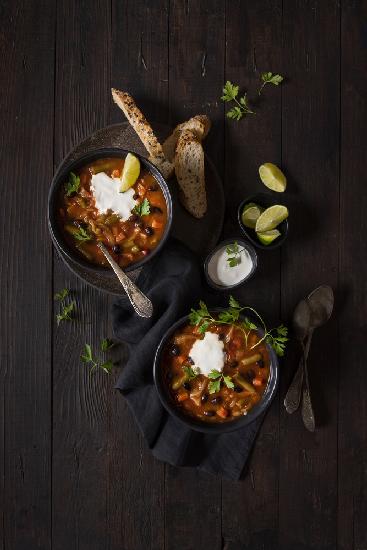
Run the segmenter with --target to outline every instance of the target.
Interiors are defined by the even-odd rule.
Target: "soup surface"
[[[212,324],[205,335],[199,333],[198,327],[187,324],[176,331],[163,351],[161,362],[164,383],[174,404],[183,413],[199,420],[211,423],[227,422],[244,415],[260,401],[267,385],[270,373],[270,360],[267,346],[253,330],[249,331],[246,342],[243,331],[234,325]],[[198,353],[197,341],[205,339],[213,342],[217,350],[203,349]],[[201,373],[191,355],[202,361]],[[217,365],[218,359],[223,362],[221,370],[210,368]],[[215,333],[216,337],[207,338],[207,332]]]
[[[70,179],[61,192],[59,214],[59,221],[67,243],[83,257],[92,263],[102,265],[108,264],[97,244],[100,240],[106,245],[115,261],[122,267],[140,261],[153,251],[161,240],[164,233],[167,221],[167,205],[162,191],[154,176],[142,167],[139,177],[131,189],[127,192],[129,196],[127,220],[122,219],[120,215],[111,209],[103,212],[99,211],[96,205],[96,191],[93,186],[93,176],[103,173],[107,176],[102,178],[102,188],[99,177],[98,197],[101,204],[108,204],[108,197],[103,195],[103,184],[110,185],[116,184],[121,176],[125,160],[118,158],[103,158],[86,165],[75,174],[70,174]],[[76,184],[70,187],[70,181]],[[121,200],[121,195],[115,197]]]

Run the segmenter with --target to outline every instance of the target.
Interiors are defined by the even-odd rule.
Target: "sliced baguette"
[[[180,124],[176,127],[172,133],[165,141],[162,146],[165,157],[170,161],[173,162],[178,138],[181,132],[185,130],[190,130],[195,133],[195,134],[200,141],[206,137],[209,131],[211,126],[211,122],[209,118],[205,115],[196,115],[185,122]]]
[[[147,120],[136,104],[131,95],[113,88],[111,89],[113,100],[124,113],[128,121],[134,129],[145,147],[150,156],[150,160],[161,172],[163,176],[167,179],[173,175],[174,167],[172,163],[166,159],[161,145],[159,142]]]
[[[194,132],[190,130],[183,130],[179,135],[176,148],[174,160],[176,176],[181,192],[181,201],[184,207],[196,218],[201,218],[205,215],[207,208],[204,171],[204,151],[200,140]]]

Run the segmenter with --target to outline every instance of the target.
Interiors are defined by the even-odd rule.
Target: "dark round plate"
[[[172,196],[173,204],[173,220],[171,234],[185,244],[203,260],[215,246],[221,234],[224,216],[225,203],[222,182],[211,160],[205,155],[205,177],[207,184],[207,191],[208,209],[206,215],[199,220],[193,217],[182,207],[178,197],[178,185],[174,177],[167,182]],[[72,150],[63,161],[58,170],[66,164],[77,159],[88,152],[101,147],[118,147],[132,151],[146,157],[147,153],[137,134],[127,122],[123,122],[106,127],[97,131],[83,141]],[[62,259],[73,273],[90,285],[100,290],[118,295],[122,294],[121,284],[111,270],[101,273],[97,273],[83,268],[65,256],[54,241],[55,247]],[[154,125],[154,130],[162,143],[172,131],[169,126],[161,125]],[[129,277],[135,280],[141,270],[129,271]]]

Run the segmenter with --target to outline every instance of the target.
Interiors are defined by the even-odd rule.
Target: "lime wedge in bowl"
[[[265,210],[258,218],[256,222],[255,229],[257,233],[262,233],[274,229],[283,221],[288,217],[288,210],[285,206],[281,205],[273,205]]]
[[[287,181],[285,176],[281,170],[275,165],[271,163],[265,163],[259,167],[259,175],[261,180],[265,186],[274,191],[279,192],[284,192],[287,185]]]
[[[257,236],[260,242],[265,245],[269,245],[282,234],[281,233],[278,229],[274,229],[272,230],[257,233]]]
[[[128,153],[125,159],[121,180],[120,192],[124,192],[131,188],[136,182],[139,176],[140,172],[140,162],[138,158],[134,155],[130,153]]]
[[[260,216],[264,209],[254,203],[249,203],[245,205],[245,206],[242,213],[241,218],[242,223],[247,227],[253,229],[255,228],[257,220]]]

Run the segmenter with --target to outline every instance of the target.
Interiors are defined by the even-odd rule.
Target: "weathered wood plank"
[[[52,263],[51,248],[46,225],[45,206],[49,183],[52,176],[54,37],[55,3],[42,1],[36,3],[20,2],[1,2],[0,43],[1,64],[0,81],[2,92],[0,111],[2,130],[0,134],[0,151],[2,171],[1,192],[3,212],[0,228],[0,258],[1,304],[0,312],[1,342],[0,398],[1,402],[0,523],[0,548],[12,550],[19,549],[51,548],[51,422],[51,319]]]
[[[248,3],[237,1],[227,2],[226,19],[226,79],[239,85],[241,92],[247,91],[256,115],[250,115],[238,122],[227,119],[226,128],[226,166],[225,189],[231,223],[227,223],[226,234],[234,236],[241,234],[237,222],[237,209],[240,202],[253,193],[266,191],[258,176],[258,167],[265,162],[273,162],[281,166],[281,88],[267,87],[258,98],[258,90],[261,84],[261,73],[265,71],[282,72],[281,53],[281,1]],[[278,474],[279,452],[278,403],[277,397],[263,424],[249,464],[246,476],[241,483],[223,483],[222,499],[223,505],[223,539],[229,543],[229,548],[250,547],[254,549],[277,549],[278,507]],[[234,293],[240,301],[257,308],[270,323],[278,320],[280,313],[280,251],[258,251],[259,267],[255,277]]]
[[[282,252],[282,303],[284,316],[290,315],[298,300],[318,285],[325,283],[336,289],[338,281],[339,195],[339,88],[340,17],[338,1],[308,2],[286,0],[283,4],[283,30],[284,70],[290,82],[283,90],[282,134],[282,159],[289,175],[290,217],[289,241]],[[282,406],[280,437],[279,522],[279,544],[284,550],[305,549],[330,549],[336,547],[337,507],[337,388],[338,384],[337,325],[335,317],[315,335],[309,359],[310,380],[318,427],[316,433],[310,434],[304,429],[299,413],[289,417]],[[295,365],[293,361],[283,378],[282,399]]]

